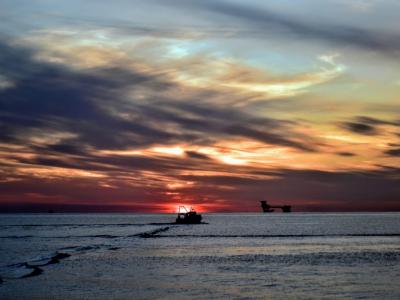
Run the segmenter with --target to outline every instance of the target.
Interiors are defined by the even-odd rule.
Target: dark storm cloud
[[[215,108],[212,109],[195,104],[186,102],[172,103],[168,102],[167,106],[162,103],[152,106],[142,106],[138,108],[143,114],[151,116],[160,121],[164,121],[173,122],[179,124],[187,130],[198,132],[208,133],[210,138],[228,136],[249,138],[263,143],[280,145],[289,147],[304,151],[315,151],[315,145],[306,145],[285,135],[290,132],[290,126],[297,124],[295,122],[278,120],[267,118],[254,117],[243,112],[228,108],[221,109]]]
[[[146,146],[157,143],[162,143],[214,141],[226,136],[246,137],[266,143],[282,145],[308,151],[311,147],[292,140],[289,126],[293,123],[266,118],[257,118],[235,109],[213,107],[213,109],[189,103],[196,102],[200,99],[187,99],[186,104],[172,98],[150,99],[146,101],[137,101],[127,96],[127,90],[138,87],[161,92],[175,86],[158,77],[133,70],[118,68],[101,68],[82,71],[68,69],[60,64],[54,64],[33,60],[35,51],[2,43],[0,47],[0,62],[3,74],[15,82],[15,87],[0,90],[0,103],[1,117],[0,129],[2,133],[0,137],[3,141],[17,140],[24,145],[27,138],[36,134],[38,130],[49,135],[55,131],[75,134],[76,138],[69,138],[68,143],[50,146],[50,150],[69,153],[76,147],[90,145],[97,149],[117,149]],[[171,125],[180,127],[180,131],[170,132],[167,127]],[[129,117],[122,117],[118,114],[129,114]]]
[[[400,122],[394,122],[363,116],[359,116],[354,119],[354,121],[346,122],[342,123],[340,126],[352,132],[360,134],[369,135],[375,135],[380,134],[380,130],[379,130],[378,126],[383,125],[400,126]]]
[[[63,153],[68,154],[76,154],[78,155],[85,154],[84,150],[82,149],[82,145],[69,144],[65,143],[60,143],[62,144],[53,144],[48,146],[47,149],[51,151]]]
[[[208,156],[195,151],[186,151],[185,153],[188,157],[196,159],[206,160],[211,159]]]
[[[161,174],[174,176],[182,170],[200,170],[204,169],[218,171],[224,170],[224,166],[220,165],[207,156],[203,154],[193,151],[187,151],[183,157],[141,156],[100,155],[98,155],[88,152],[73,153],[69,150],[61,154],[57,151],[47,151],[39,151],[37,156],[30,158],[23,158],[10,154],[6,158],[10,159],[21,164],[35,166],[39,165],[45,167],[56,167],[88,171],[103,172],[107,174],[111,174],[115,173],[130,175],[139,173],[142,171],[147,171]],[[13,164],[8,165],[12,168]]]
[[[390,149],[384,152],[386,155],[396,157],[400,157],[400,148],[393,148],[391,149]]]
[[[365,116],[360,116],[357,118],[359,122],[371,125],[385,125],[400,126],[400,122],[393,122],[379,119]]]
[[[244,27],[253,31],[246,32],[246,35],[263,35],[270,33],[288,37],[296,37],[304,39],[311,39],[318,40],[332,44],[345,46],[349,45],[368,50],[378,51],[397,56],[400,54],[400,36],[383,32],[376,32],[359,28],[337,24],[314,23],[309,20],[302,20],[293,18],[293,16],[287,16],[263,9],[252,7],[249,5],[230,3],[226,1],[189,1],[171,0],[167,3],[172,3],[180,7],[185,7],[193,11],[200,9],[204,11],[226,16],[241,21]]]
[[[343,127],[352,132],[360,134],[370,135],[374,135],[378,134],[378,132],[376,128],[374,126],[362,123],[356,122],[347,122],[343,124]]]
[[[281,145],[299,149],[305,151],[314,151],[313,147],[311,147],[302,143],[291,140],[286,139],[279,135],[265,131],[262,131],[244,126],[239,125],[237,124],[225,127],[226,132],[232,134],[245,137],[249,137],[253,139],[264,143]]]
[[[154,89],[166,86],[155,78],[142,74],[114,68],[97,70],[91,73],[71,71],[59,65],[37,62],[32,59],[32,54],[28,50],[1,44],[0,49],[0,63],[3,73],[16,83],[16,87],[10,88],[0,91],[1,128],[6,132],[5,138],[12,136],[16,139],[31,135],[35,129],[65,131],[79,134],[80,141],[85,141],[100,148],[107,147],[118,147],[134,145],[138,142],[146,143],[151,141],[171,137],[168,133],[143,124],[126,121],[109,113],[105,107],[112,105],[128,85],[133,84],[147,85]],[[130,139],[126,136],[131,133],[138,135],[137,139]]]
[[[337,155],[345,157],[352,157],[356,155],[356,154],[349,152],[338,152]]]

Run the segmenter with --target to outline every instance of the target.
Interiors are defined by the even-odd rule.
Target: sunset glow
[[[368,10],[358,9],[344,1],[326,1],[324,5],[316,1],[280,2],[251,1],[243,5],[236,1],[127,1],[105,12],[100,3],[69,1],[39,1],[19,5],[8,0],[2,7],[0,49],[0,211],[24,211],[28,202],[30,210],[41,211],[54,207],[59,210],[118,211],[175,212],[179,205],[192,206],[201,211],[259,211],[259,201],[266,198],[292,204],[298,211],[373,210],[400,210],[400,53],[398,19],[399,4],[394,1],[369,1]],[[309,9],[315,9],[319,12],[305,18]]]

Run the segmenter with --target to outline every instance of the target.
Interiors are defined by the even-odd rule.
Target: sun
[[[160,210],[165,213],[178,213],[179,211],[180,206],[181,208],[181,212],[186,210],[189,211],[192,209],[196,210],[198,212],[206,212],[207,210],[204,205],[199,204],[183,203],[166,203],[165,205],[164,203],[160,209]]]

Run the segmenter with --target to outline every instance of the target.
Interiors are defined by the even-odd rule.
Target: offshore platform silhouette
[[[270,213],[274,212],[274,208],[278,208],[282,210],[282,212],[286,213],[290,213],[291,211],[291,207],[290,205],[274,206],[268,204],[267,201],[259,201],[261,202],[261,206],[263,210],[264,213]]]

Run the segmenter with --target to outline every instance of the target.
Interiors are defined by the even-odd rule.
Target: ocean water
[[[208,224],[192,225],[173,225],[175,215],[165,214],[144,215],[132,214],[0,214],[0,299],[400,299],[400,213],[348,214],[255,214],[203,214],[203,220]]]

